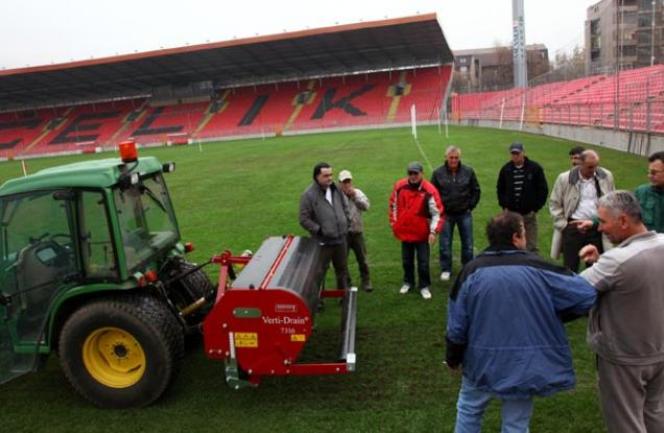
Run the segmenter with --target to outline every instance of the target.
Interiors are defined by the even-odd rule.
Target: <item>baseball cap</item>
[[[407,168],[407,172],[419,172],[419,173],[423,172],[423,168],[422,164],[416,161],[409,163]]]
[[[524,147],[522,143],[518,142],[515,142],[511,144],[509,148],[510,153],[520,153],[524,151]]]
[[[352,175],[350,171],[346,170],[342,170],[339,174],[339,181],[342,182],[346,180],[352,179]]]

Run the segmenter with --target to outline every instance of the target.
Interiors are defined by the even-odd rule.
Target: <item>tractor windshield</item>
[[[140,183],[125,189],[117,187],[114,191],[116,206],[127,264],[127,268],[131,271],[143,263],[154,258],[156,254],[171,246],[180,239],[171,202],[163,178],[160,173],[153,176],[141,179]]]

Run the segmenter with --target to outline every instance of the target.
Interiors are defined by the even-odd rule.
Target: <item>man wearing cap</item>
[[[367,260],[367,255],[365,241],[363,235],[363,222],[361,212],[367,211],[370,206],[369,200],[363,192],[353,186],[351,172],[347,170],[342,170],[339,174],[339,179],[341,190],[347,199],[349,219],[350,223],[347,238],[348,255],[352,249],[354,253],[359,267],[362,289],[369,293],[373,290],[370,278]]]
[[[346,289],[348,284],[346,237],[348,232],[348,210],[347,201],[333,180],[333,171],[331,166],[324,162],[316,164],[313,170],[313,182],[302,195],[300,200],[299,217],[300,225],[310,233],[312,238],[319,242],[321,250],[321,261],[319,271],[322,278],[331,260],[335,270],[337,289]]]
[[[404,273],[404,283],[400,290],[400,294],[407,294],[415,285],[414,262],[417,255],[417,265],[420,294],[425,299],[431,299],[429,262],[430,252],[430,244],[434,242],[444,223],[443,206],[438,192],[434,186],[423,178],[423,166],[418,162],[411,162],[407,168],[407,178],[396,181],[389,202],[389,215],[390,225],[396,238],[402,242],[402,262]]]
[[[497,183],[497,194],[499,204],[503,209],[522,214],[526,231],[527,251],[537,252],[537,224],[536,213],[546,204],[548,193],[548,185],[542,168],[539,164],[525,156],[525,150],[522,143],[515,142],[510,146],[511,160],[501,168]]]

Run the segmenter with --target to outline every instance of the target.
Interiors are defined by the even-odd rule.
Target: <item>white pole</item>
[[[199,139],[198,141],[198,145],[199,153],[202,153],[203,151],[202,143]]]
[[[415,104],[411,104],[411,124],[412,134],[415,139],[417,139],[416,115],[416,108]]]
[[[504,114],[505,98],[502,98],[500,113],[499,128],[500,129],[502,129],[503,117]]]
[[[21,165],[24,178],[25,177],[27,176],[27,167],[25,161],[26,160],[21,160]]]
[[[441,127],[441,115],[440,108],[437,109],[438,113],[437,120],[439,136],[440,135],[442,134]]]
[[[446,139],[449,139],[448,119],[448,114],[446,109],[445,114],[444,122],[445,124],[445,133]]]
[[[526,97],[525,96],[525,91],[522,97],[521,113],[520,122],[520,130],[524,129],[523,128],[524,119],[525,111],[525,101]]]

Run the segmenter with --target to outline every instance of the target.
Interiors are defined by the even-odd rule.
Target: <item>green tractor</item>
[[[190,246],[182,244],[175,215],[163,174],[175,168],[173,164],[161,164],[155,157],[130,157],[89,161],[46,169],[29,176],[10,180],[0,188],[0,383],[38,368],[50,353],[57,353],[66,378],[80,394],[97,406],[115,408],[143,406],[155,401],[173,381],[184,353],[184,337],[199,326],[215,296],[216,289],[201,268],[183,258]]]

